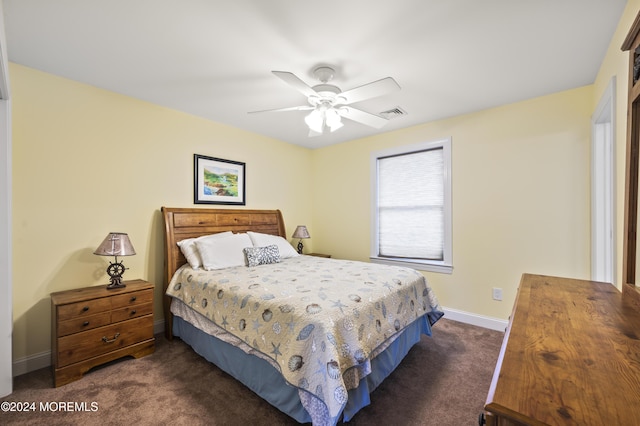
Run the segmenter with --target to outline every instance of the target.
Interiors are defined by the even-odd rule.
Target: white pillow
[[[234,234],[230,231],[223,232],[209,235],[207,235],[195,238],[191,238],[187,239],[177,242],[177,244],[180,248],[187,261],[193,269],[199,269],[202,265],[202,261],[199,253],[195,244],[196,240],[215,239],[220,239]]]
[[[196,246],[201,257],[203,266],[205,270],[212,270],[225,268],[235,266],[245,266],[245,261],[244,248],[253,246],[251,240],[246,233],[241,233],[217,239],[204,239],[195,241]]]
[[[261,247],[270,245],[275,244],[278,248],[280,255],[281,259],[299,256],[297,252],[291,245],[287,240],[279,236],[249,231],[247,233],[251,239],[254,247]]]

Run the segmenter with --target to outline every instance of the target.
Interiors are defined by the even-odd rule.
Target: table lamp
[[[310,235],[306,227],[307,226],[297,226],[292,237],[293,238],[298,238],[299,242],[297,246],[297,252],[302,255],[303,248],[303,244],[301,240],[310,238]]]
[[[110,232],[100,245],[94,252],[95,255],[106,256],[115,256],[115,263],[110,262],[109,266],[107,268],[107,273],[110,277],[110,283],[107,287],[107,289],[114,289],[127,287],[122,282],[122,275],[127,268],[125,268],[122,262],[118,262],[118,256],[126,256],[135,255],[136,253],[129,239],[128,234],[117,232]]]

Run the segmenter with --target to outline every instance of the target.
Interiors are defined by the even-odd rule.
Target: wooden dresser
[[[513,310],[496,367],[485,407],[486,425],[640,425],[640,310],[623,300],[621,293],[611,284],[526,274],[522,278]]]
[[[81,378],[87,371],[96,366],[126,356],[140,357],[153,353],[155,348],[153,330],[153,284],[140,280],[124,282],[126,288],[107,290],[104,285],[51,293],[52,327],[52,364],[55,387],[60,386]]]

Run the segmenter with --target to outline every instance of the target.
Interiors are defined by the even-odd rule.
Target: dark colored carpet
[[[26,403],[36,409],[31,412],[0,412],[0,424],[5,425],[233,425],[293,425],[297,423],[264,401],[237,381],[204,360],[178,339],[170,342],[157,335],[156,353],[140,359],[124,359],[93,370],[80,380],[58,388],[53,388],[50,368],[39,370],[14,379],[14,392],[0,401]],[[360,411],[348,425],[422,425],[455,426],[476,425],[478,414],[482,411],[503,337],[503,333],[443,319],[433,327],[433,337],[424,337],[409,353],[401,364],[371,396],[372,404]],[[72,409],[85,411],[64,412],[67,403],[71,403]],[[179,358],[192,360],[186,364],[171,361]],[[41,410],[41,405],[48,404],[50,410]]]

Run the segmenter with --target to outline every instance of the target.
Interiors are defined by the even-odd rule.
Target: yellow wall
[[[592,85],[527,101],[319,149],[313,155],[314,249],[336,256],[362,260],[368,259],[370,247],[370,152],[385,148],[452,137],[453,246],[453,274],[424,273],[443,305],[450,308],[487,316],[506,319],[511,311],[520,277],[523,272],[589,278],[590,271],[589,226],[589,162]],[[491,287],[504,288],[504,299],[500,302],[492,300]]]
[[[14,321],[13,360],[48,351],[50,347],[50,292],[107,283],[106,267],[111,259],[92,255],[93,251],[110,231],[128,232],[138,255],[122,259],[126,267],[125,279],[143,278],[156,284],[156,321],[161,319],[161,289],[163,277],[163,227],[160,206],[185,207],[193,206],[193,153],[245,162],[247,208],[277,208],[282,209],[289,236],[297,223],[304,223],[311,215],[311,198],[308,194],[311,151],[291,145],[17,65],[10,64],[10,77],[13,100],[13,306]]]

